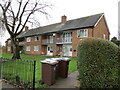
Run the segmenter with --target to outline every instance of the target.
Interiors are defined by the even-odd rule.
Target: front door
[[[47,51],[47,55],[52,56],[53,54],[53,47],[49,45],[48,44]]]
[[[72,45],[63,45],[63,56],[72,56]]]

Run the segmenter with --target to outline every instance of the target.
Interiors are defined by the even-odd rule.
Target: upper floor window
[[[103,34],[103,39],[106,39],[106,34]]]
[[[88,29],[81,29],[80,31],[79,29],[77,33],[79,34],[77,34],[79,38],[84,37],[88,37]]]
[[[39,37],[37,36],[35,36],[34,39],[34,41],[39,41]]]
[[[39,47],[38,46],[34,46],[34,51],[39,51]]]
[[[26,51],[30,51],[30,46],[26,46]]]
[[[31,37],[27,37],[26,42],[30,42],[31,41]]]
[[[72,42],[72,32],[67,32],[63,34],[63,38],[64,42],[68,43],[67,42],[69,43]]]
[[[49,43],[53,43],[53,36],[48,36],[48,41]]]

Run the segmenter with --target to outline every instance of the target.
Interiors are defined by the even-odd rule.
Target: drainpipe
[[[92,37],[94,37],[94,28],[92,28]]]
[[[53,56],[56,56],[56,35],[57,34],[53,33]]]

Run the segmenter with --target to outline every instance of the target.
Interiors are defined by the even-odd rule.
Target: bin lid
[[[40,62],[42,63],[53,64],[57,64],[58,62],[54,60],[47,59]]]
[[[48,58],[44,60],[54,60],[58,61],[62,59],[59,58]]]
[[[51,60],[55,60],[58,61],[62,59],[58,58],[51,58]]]
[[[62,60],[69,61],[71,59],[69,58],[59,58]]]

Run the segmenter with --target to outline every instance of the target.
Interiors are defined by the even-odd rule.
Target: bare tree
[[[46,8],[51,8],[52,5],[48,3],[44,2],[43,2],[40,0],[6,0],[8,1],[2,0],[2,2],[0,2],[0,6],[2,11],[2,17],[1,21],[4,25],[6,29],[10,35],[11,40],[13,45],[13,57],[11,58],[16,59],[20,59],[20,56],[18,48],[18,42],[16,37],[21,33],[28,22],[32,24],[34,23],[33,16],[36,12],[39,12],[41,16],[41,14],[42,14],[46,16],[47,15],[49,14],[46,12]]]

